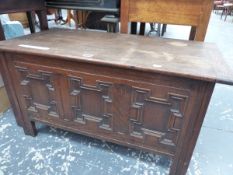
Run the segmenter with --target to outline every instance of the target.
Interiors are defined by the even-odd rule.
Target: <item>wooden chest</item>
[[[55,127],[120,144],[162,154],[171,157],[173,161],[170,174],[181,175],[185,174],[209,103],[215,84],[219,83],[232,84],[233,76],[219,54],[215,46],[211,44],[135,36],[120,34],[112,34],[66,30],[52,30],[16,39],[0,42],[0,67],[15,115],[17,123],[23,127],[26,134],[36,136],[35,122],[41,122]]]

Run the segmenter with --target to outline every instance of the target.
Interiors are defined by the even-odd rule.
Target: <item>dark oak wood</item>
[[[10,13],[23,12],[27,13],[27,15],[30,27],[31,33],[35,33],[34,18],[31,12],[35,11],[38,16],[40,24],[40,29],[43,30],[47,30],[48,28],[48,27],[45,4],[44,0],[21,0],[19,4],[19,1],[17,0],[1,0],[0,10],[0,14]],[[0,39],[0,40],[4,40],[1,36],[3,34],[0,28]],[[1,25],[0,27],[1,29]]]
[[[131,0],[125,0],[121,2],[121,33],[128,33],[128,22],[155,22],[163,24],[167,24],[186,25],[191,26],[196,28],[195,33],[192,33],[194,30],[191,33],[193,36],[189,38],[198,41],[204,41],[209,21],[210,15],[212,10],[213,2],[212,0],[195,0],[197,1],[189,0]]]
[[[34,136],[36,135],[35,121],[70,131],[128,146],[165,155],[172,159],[171,175],[184,175],[187,169],[216,81],[222,83],[233,84],[233,75],[213,44],[163,39],[159,38],[154,39],[145,37],[128,35],[66,30],[51,30],[7,41],[0,42],[0,53],[1,67],[8,92],[14,95],[11,99],[12,103],[18,105],[18,114],[16,118],[23,121],[23,126],[25,133]]]
[[[21,110],[19,106],[18,100],[17,99],[16,94],[14,90],[12,81],[9,74],[8,73],[6,63],[3,59],[0,59],[0,72],[2,77],[4,81],[4,85],[7,91],[8,97],[10,101],[13,111],[15,115],[16,121],[19,126],[23,126],[23,120]],[[1,53],[0,56],[0,58],[2,58],[4,57],[3,53]]]
[[[44,0],[21,0],[20,3],[16,0],[3,0],[1,1],[0,10],[0,14],[11,13],[21,12],[25,12],[29,21],[29,22],[31,33],[35,33],[34,19],[32,14],[34,10],[36,12],[39,18],[40,26],[41,30],[47,30],[48,26],[46,14],[46,10],[44,4]],[[5,80],[5,84],[7,91],[8,89],[8,94],[14,113],[16,117],[16,121],[19,126],[23,126],[23,122],[22,115],[14,90],[12,88],[12,83],[10,79],[6,79],[7,75],[4,70],[6,70],[6,66],[4,62],[3,63],[1,59],[0,71],[2,72],[3,77]],[[3,29],[0,20],[0,41],[5,39],[5,37]]]

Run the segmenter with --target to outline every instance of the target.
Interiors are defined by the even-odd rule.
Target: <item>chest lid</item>
[[[141,36],[136,36],[124,34],[116,34],[100,32],[94,32],[59,29],[52,29],[50,30],[14,39],[0,42],[0,51],[5,52],[30,54],[69,60],[80,62],[87,62],[91,64],[95,64],[118,67],[154,73],[158,73],[207,81],[233,85],[233,75],[232,71],[224,61],[215,44],[197,42],[193,41],[187,41],[168,39],[156,38],[152,38]]]

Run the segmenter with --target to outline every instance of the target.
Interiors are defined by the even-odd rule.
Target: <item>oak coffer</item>
[[[217,83],[233,84],[233,75],[225,63],[214,45],[206,43],[193,42],[117,34],[55,29],[11,40],[0,42],[0,67],[15,115],[18,125],[22,126],[26,134],[36,136],[35,122],[41,122],[52,126],[79,133],[96,138],[169,156],[172,160],[170,174],[179,175],[185,175],[209,102],[215,85]]]

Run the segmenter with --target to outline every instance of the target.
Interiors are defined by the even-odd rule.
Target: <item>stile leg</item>
[[[23,125],[24,132],[27,136],[28,135],[35,137],[37,135],[37,131],[36,127],[35,122],[31,121],[26,121],[28,122],[24,122],[24,127]]]

